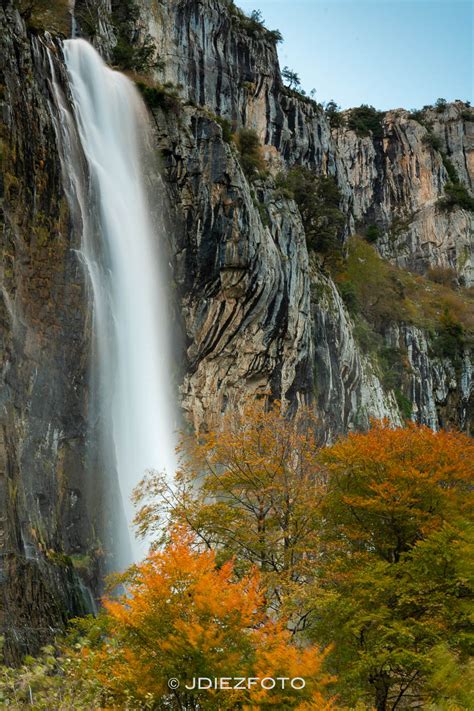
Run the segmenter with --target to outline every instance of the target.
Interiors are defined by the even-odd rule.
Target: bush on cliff
[[[234,135],[234,140],[239,152],[241,166],[248,179],[253,180],[266,174],[267,171],[265,161],[263,157],[261,145],[256,130],[246,128],[242,128]]]
[[[25,22],[28,29],[33,32],[42,32],[46,31],[59,33],[66,37],[69,36],[71,20],[68,0],[56,0],[52,3],[51,0],[18,0],[18,9]]]
[[[354,108],[349,111],[347,121],[348,127],[356,132],[358,136],[363,137],[371,135],[375,138],[383,138],[383,120],[385,113],[377,110],[372,106],[363,104],[359,107]]]
[[[331,128],[337,128],[345,125],[345,120],[343,115],[339,107],[334,100],[330,100],[325,107],[325,113],[329,121]]]
[[[314,171],[302,166],[295,166],[285,174],[281,174],[277,179],[277,186],[285,195],[294,199],[298,206],[300,211],[308,248],[327,257],[335,257],[340,254],[342,247],[342,235],[345,223],[345,217],[340,208],[341,195],[334,177],[317,175]]]
[[[444,185],[445,195],[437,201],[438,206],[445,210],[451,210],[457,207],[474,213],[474,199],[470,194],[464,184],[458,181],[454,182],[450,181]]]
[[[140,14],[138,4],[132,0],[121,0],[123,1],[114,5],[112,20],[116,31],[117,39],[116,44],[112,51],[112,64],[122,70],[143,73],[163,67],[163,61],[158,58],[156,45],[150,34],[137,30]]]
[[[156,82],[145,81],[136,78],[135,83],[149,109],[155,109],[160,108],[166,112],[180,113],[181,108],[181,103],[177,89],[172,85],[162,85]]]

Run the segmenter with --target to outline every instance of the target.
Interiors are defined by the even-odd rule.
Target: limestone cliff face
[[[462,118],[466,111],[464,103],[450,105],[442,114],[432,110],[426,113],[426,124],[433,124],[432,133],[440,139],[440,150],[434,149],[424,142],[428,136],[427,128],[403,110],[388,112],[383,120],[383,138],[360,137],[350,129],[336,129],[333,133],[338,159],[338,169],[345,178],[341,183],[350,186],[347,196],[347,203],[356,227],[362,228],[370,224],[378,225],[381,233],[378,244],[381,254],[400,266],[424,274],[430,266],[452,267],[469,287],[472,283],[472,243],[474,231],[474,213],[459,209],[448,212],[439,209],[437,202],[443,195],[445,186],[449,179],[440,151],[444,151],[455,167],[459,177],[468,189],[472,191],[474,142],[474,122]]]
[[[313,259],[310,269],[303,225],[295,202],[279,196],[271,183],[257,182],[249,185],[239,164],[236,150],[223,140],[220,127],[198,109],[186,108],[177,131],[175,121],[161,112],[154,112],[173,205],[177,206],[173,223],[181,226],[174,250],[176,254],[175,278],[181,295],[186,364],[182,387],[183,407],[197,429],[207,425],[214,415],[242,401],[245,396],[267,396],[283,400],[294,410],[299,404],[314,402],[320,416],[323,439],[327,440],[348,429],[366,426],[370,417],[386,417],[400,423],[397,405],[392,394],[384,392],[373,364],[359,352],[352,331],[352,324],[334,284]]]
[[[444,212],[437,203],[448,181],[447,156],[468,191],[473,188],[473,124],[465,104],[427,113],[424,126],[402,109],[385,114],[381,137],[361,137],[347,127],[331,128],[322,107],[282,86],[272,34],[250,27],[226,0],[140,0],[136,30],[131,40],[150,34],[165,65],[155,78],[178,85],[181,99],[170,107],[152,109],[156,143],[162,162],[162,176],[149,175],[160,219],[166,219],[176,300],[176,330],[181,333],[182,361],[177,373],[184,412],[196,429],[204,428],[220,413],[249,395],[281,399],[293,412],[301,403],[311,404],[319,417],[322,441],[328,442],[341,432],[366,427],[371,416],[401,423],[401,406],[408,401],[414,419],[435,428],[451,424],[469,429],[472,388],[471,361],[467,344],[456,358],[434,348],[436,335],[412,323],[387,322],[378,337],[403,360],[400,393],[385,379],[379,360],[363,346],[337,285],[317,254],[309,253],[298,205],[276,188],[275,175],[295,163],[336,178],[347,223],[341,240],[374,224],[378,227],[377,249],[386,260],[424,275],[433,266],[450,266],[464,284],[471,284],[472,213],[459,208]],[[114,479],[91,454],[94,445],[89,382],[91,311],[87,283],[77,254],[81,232],[62,159],[60,118],[52,82],[53,74],[67,108],[69,97],[58,32],[68,31],[51,26],[53,37],[25,25],[13,2],[2,3],[1,55],[3,176],[1,337],[2,350],[0,466],[3,630],[11,629],[9,642],[12,658],[46,640],[45,619],[53,628],[89,605],[84,584],[96,593],[101,572],[100,548],[113,549],[108,523],[114,510],[120,511]],[[236,148],[215,118],[229,118],[234,132],[244,125],[258,132],[269,176],[248,180]],[[107,59],[117,38],[110,13],[120,2],[78,3],[75,10],[91,12],[94,43]],[[438,137],[439,145],[428,145],[427,132]],[[163,215],[163,191],[168,198]]]
[[[465,186],[472,190],[472,112],[462,103],[449,106],[442,112],[428,111],[423,125],[401,109],[385,114],[381,137],[361,137],[348,128],[331,129],[326,116],[319,105],[286,89],[281,81],[273,42],[267,32],[251,30],[228,3],[217,0],[189,0],[158,5],[142,3],[142,18],[154,37],[165,66],[159,77],[178,86],[185,99],[231,121],[234,128],[245,126],[257,130],[271,175],[295,163],[307,166],[320,173],[335,176],[342,194],[342,205],[347,217],[347,234],[363,231],[372,224],[380,231],[376,246],[383,257],[400,266],[424,275],[430,267],[451,267],[465,285],[472,284],[473,213],[462,209],[441,210],[438,204],[449,178],[441,150],[451,160]],[[381,415],[398,422],[400,415],[391,392],[384,393],[377,364],[364,355],[353,336],[353,325],[333,284],[317,267],[307,273],[296,260],[291,266],[297,279],[309,282],[311,323],[309,346],[296,335],[298,329],[289,330],[286,338],[294,343],[293,351],[304,364],[299,372],[297,389],[288,382],[279,381],[274,393],[292,400],[297,392],[314,401],[321,414],[328,437]],[[404,395],[412,402],[414,419],[436,428],[449,420],[465,428],[471,395],[469,350],[463,354],[463,369],[449,378],[445,372],[456,370],[448,361],[442,366],[444,387],[432,387],[439,379],[439,366],[428,353],[432,337],[406,325],[401,327],[416,350],[427,354],[424,368],[409,366]],[[258,193],[259,211],[254,222],[236,223],[242,251],[246,253],[249,241],[260,243],[262,209],[271,219],[267,230],[276,242],[271,178],[265,187],[245,189]],[[198,368],[194,365],[186,377],[187,409],[195,411],[193,403],[202,384],[201,367],[219,385],[226,370],[224,351],[217,341],[213,347],[211,371],[206,356]],[[237,367],[250,372],[249,362],[261,362],[267,340],[261,322],[247,344]],[[189,338],[194,341],[197,312],[187,309],[185,320]],[[318,298],[321,281],[327,282],[332,290],[331,306]],[[225,379],[225,398],[238,397],[240,385]],[[268,373],[258,378],[260,389],[275,387],[275,378]],[[216,292],[214,305],[206,301],[210,313],[218,313],[223,292]],[[266,281],[266,258],[252,265]],[[430,147],[427,134],[432,133],[441,140],[439,148]],[[198,329],[210,332],[212,322],[201,318]],[[201,358],[202,351],[193,344],[192,363]],[[352,354],[350,368],[342,344],[347,344]],[[209,179],[205,168],[200,175],[201,186]],[[206,161],[212,165],[213,155],[206,150]],[[389,328],[382,336],[391,344]],[[202,293],[194,282],[192,294]],[[247,326],[253,312],[248,312],[244,321]],[[199,226],[206,224],[203,214],[199,216]],[[252,201],[248,200],[244,210],[252,209]],[[292,215],[287,204],[285,221]],[[195,296],[185,293],[186,304]],[[191,243],[198,237],[188,232]],[[404,339],[397,347],[408,348]],[[199,342],[206,342],[205,334],[200,335]]]

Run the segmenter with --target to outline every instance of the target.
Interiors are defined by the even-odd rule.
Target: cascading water
[[[133,84],[123,75],[108,68],[94,49],[82,39],[64,41],[64,52],[81,144],[88,163],[90,185],[87,195],[78,201],[83,215],[83,232],[82,253],[92,285],[97,368],[96,382],[98,407],[102,433],[103,458],[114,459],[129,527],[134,513],[129,496],[148,468],[173,474],[175,467],[175,414],[171,384],[171,352],[166,287],[160,263],[159,236],[152,222],[143,171],[148,125],[146,110]],[[135,560],[144,555],[145,549],[131,533]],[[77,170],[76,165],[67,165],[69,171]],[[129,563],[123,555],[121,565]]]

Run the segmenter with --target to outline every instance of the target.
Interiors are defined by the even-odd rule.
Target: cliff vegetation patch
[[[340,255],[342,248],[342,236],[346,219],[340,208],[341,194],[336,182],[332,176],[319,175],[305,166],[295,166],[288,171],[277,176],[276,186],[283,196],[294,199],[299,208],[306,237],[308,248],[325,256],[327,260],[333,261]]]

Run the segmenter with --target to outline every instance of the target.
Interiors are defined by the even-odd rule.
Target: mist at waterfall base
[[[83,241],[82,251],[93,293],[97,402],[101,421],[103,456],[115,461],[135,562],[146,555],[149,542],[136,539],[132,525],[134,511],[129,495],[148,469],[164,471],[171,477],[176,469],[175,446],[175,409],[170,377],[172,356],[165,273],[159,235],[153,222],[144,177],[149,129],[147,112],[135,87],[125,76],[110,69],[90,44],[80,38],[64,41],[64,53],[81,144],[88,164],[89,180],[86,209],[91,213],[84,221],[94,225],[93,234]],[[118,553],[119,564],[123,567],[130,563],[125,554]]]

